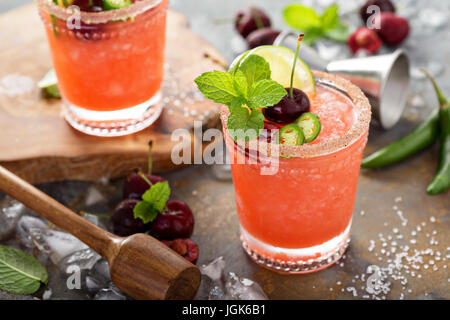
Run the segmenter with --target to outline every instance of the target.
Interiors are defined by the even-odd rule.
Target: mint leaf
[[[206,98],[213,100],[214,102],[229,105],[234,97],[239,96],[234,86],[234,81],[233,77],[230,73],[217,71],[213,71],[204,73],[195,79],[195,82],[200,90]]]
[[[234,77],[234,85],[235,89],[241,98],[242,97],[247,98],[248,85],[246,76],[244,74],[240,69],[238,69],[235,74]],[[233,100],[230,102],[233,103]]]
[[[341,23],[342,22],[337,22],[339,23],[332,29],[325,32],[325,36],[330,39],[339,42],[343,42],[343,43],[347,42],[348,38],[349,38],[350,34],[348,26]]]
[[[44,266],[42,266],[38,260],[32,256],[20,250],[6,246],[0,245],[0,289],[15,294],[33,294],[39,289],[42,283],[47,284],[48,280],[48,275]]]
[[[287,93],[284,87],[275,81],[273,80],[262,80],[253,84],[249,91],[248,96],[248,106],[253,109],[258,108],[264,108],[268,107],[273,106],[279,102]]]
[[[139,218],[146,224],[156,219],[157,215],[165,209],[168,200],[170,196],[171,191],[169,186],[168,181],[155,183],[143,194],[141,202],[137,203],[133,210],[135,219]]]
[[[246,99],[242,97],[236,97],[234,98],[233,98],[229,107],[230,112],[233,112],[233,110],[241,107],[245,104],[247,103]]]
[[[133,210],[135,219],[139,219],[139,218],[146,224],[151,222],[155,220],[159,212],[151,203],[145,201],[141,201],[136,204],[136,205]]]
[[[246,78],[247,79],[248,87],[250,87],[255,83],[262,80],[270,79],[271,75],[270,65],[265,59],[257,55],[250,55],[245,59],[239,67],[239,70],[242,71]]]
[[[306,31],[306,35],[303,41],[306,45],[313,45],[316,41],[324,36],[324,32],[323,29],[319,28],[311,28]]]
[[[315,10],[309,7],[302,5],[298,3],[293,3],[286,6],[283,11],[283,17],[286,23],[293,28],[298,30],[305,31],[314,28],[322,29],[322,24],[321,17],[317,14]],[[308,37],[308,33],[306,38]]]
[[[258,110],[251,110],[251,113],[246,107],[242,107],[233,110],[228,119],[227,126],[230,133],[234,140],[242,140],[249,141],[255,139],[260,136],[260,132],[264,127],[264,115]]]
[[[322,28],[326,30],[327,30],[335,28],[339,21],[338,9],[339,9],[338,5],[334,4],[325,9],[325,10],[321,16]]]
[[[304,32],[306,36],[304,40],[305,44],[311,45],[318,39],[323,37],[340,42],[346,42],[349,36],[348,27],[340,21],[338,12],[339,8],[338,5],[334,4],[329,7],[319,16],[314,9],[297,3],[293,3],[285,7],[283,11],[283,16],[286,23],[294,29]]]
[[[154,208],[159,212],[160,212],[164,209],[167,202],[170,196],[171,191],[167,180],[163,182],[159,182],[151,186],[151,188],[144,193],[142,197],[143,200],[153,205]]]

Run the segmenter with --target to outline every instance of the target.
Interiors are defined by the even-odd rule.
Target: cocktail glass
[[[330,74],[314,72],[318,91],[317,97],[311,101],[313,110],[321,116],[322,132],[317,141],[301,146],[279,146],[278,169],[276,173],[271,175],[263,174],[262,168],[268,168],[268,161],[249,145],[245,148],[240,147],[231,137],[226,125],[229,112],[225,106],[220,110],[226,144],[232,160],[232,170],[237,210],[241,228],[241,238],[245,251],[258,264],[281,273],[308,273],[325,268],[340,259],[348,245],[351,224],[363,151],[366,145],[371,114],[369,102],[360,89],[345,80]],[[270,150],[270,146],[263,146],[266,141],[259,143],[259,150]],[[323,106],[322,111],[313,109],[318,106]],[[254,159],[255,155],[259,155],[259,159]]]
[[[168,0],[142,0],[122,9],[102,12],[81,12],[75,7],[63,8],[53,4],[51,0],[36,0],[41,18],[44,24],[60,91],[63,98],[65,119],[75,128],[87,134],[102,136],[119,136],[139,131],[151,125],[161,114],[160,91],[163,78],[166,16]]]

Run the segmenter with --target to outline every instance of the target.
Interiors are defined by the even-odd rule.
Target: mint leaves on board
[[[149,223],[155,220],[158,214],[166,208],[166,204],[170,196],[171,191],[168,182],[164,181],[165,182],[159,182],[154,184],[143,194],[142,199],[144,199],[137,204],[134,209],[134,216],[136,219],[140,218],[145,224]]]
[[[304,32],[307,36],[304,41],[308,44],[313,44],[318,38],[326,38],[340,42],[346,42],[349,36],[349,31],[348,26],[343,23],[339,18],[338,12],[339,8],[338,5],[334,4],[325,9],[323,13],[320,15],[312,8],[302,5],[299,3],[293,3],[286,6],[283,11],[283,16],[286,23],[291,27],[297,30]]]
[[[15,294],[33,294],[39,289],[42,283],[47,284],[48,280],[48,275],[46,270],[36,258],[22,251],[11,247],[0,245],[0,289]]]
[[[271,75],[270,64],[263,58],[256,55],[250,55],[241,63],[239,67],[230,72],[213,71],[204,73],[194,80],[196,84],[205,97],[212,100],[217,103],[223,104],[229,106],[230,114],[227,124],[229,130],[239,133],[232,137],[236,140],[242,140],[243,136],[247,141],[258,137],[260,132],[264,127],[264,116],[259,109],[269,107],[275,105],[286,95],[286,91],[284,87],[275,81],[270,79]]]

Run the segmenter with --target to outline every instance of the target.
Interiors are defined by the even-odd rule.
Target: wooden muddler
[[[135,299],[193,299],[201,282],[201,274],[198,268],[184,259],[159,241],[145,234],[137,234],[127,237],[118,237],[92,224],[55,200],[4,168],[0,166],[0,190],[19,201],[49,221],[73,235],[97,252],[108,261],[112,280],[119,289]]]

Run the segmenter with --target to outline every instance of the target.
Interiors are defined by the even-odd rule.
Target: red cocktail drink
[[[316,140],[303,146],[279,146],[278,170],[275,174],[263,175],[261,169],[268,165],[260,162],[251,164],[251,150],[243,151],[228,135],[226,125],[229,112],[225,106],[222,110],[221,115],[228,148],[233,159],[232,170],[237,208],[241,229],[241,237],[245,249],[252,259],[262,266],[281,272],[292,273],[304,273],[319,270],[328,266],[339,259],[347,247],[357,188],[358,178],[363,151],[367,140],[371,112],[369,103],[361,91],[347,81],[331,75],[316,72],[317,95],[311,99],[311,111],[319,116],[322,124],[322,130]],[[239,162],[239,157],[246,157],[246,163]]]
[[[168,0],[142,0],[124,8],[110,11],[92,12],[77,11],[71,7],[65,8],[57,6],[50,0],[37,0],[41,16],[44,23],[53,63],[58,80],[58,85],[64,101],[65,117],[70,124],[79,130],[89,134],[105,136],[123,135],[141,130],[155,121],[161,112],[160,93],[163,74],[165,39],[166,13]]]

